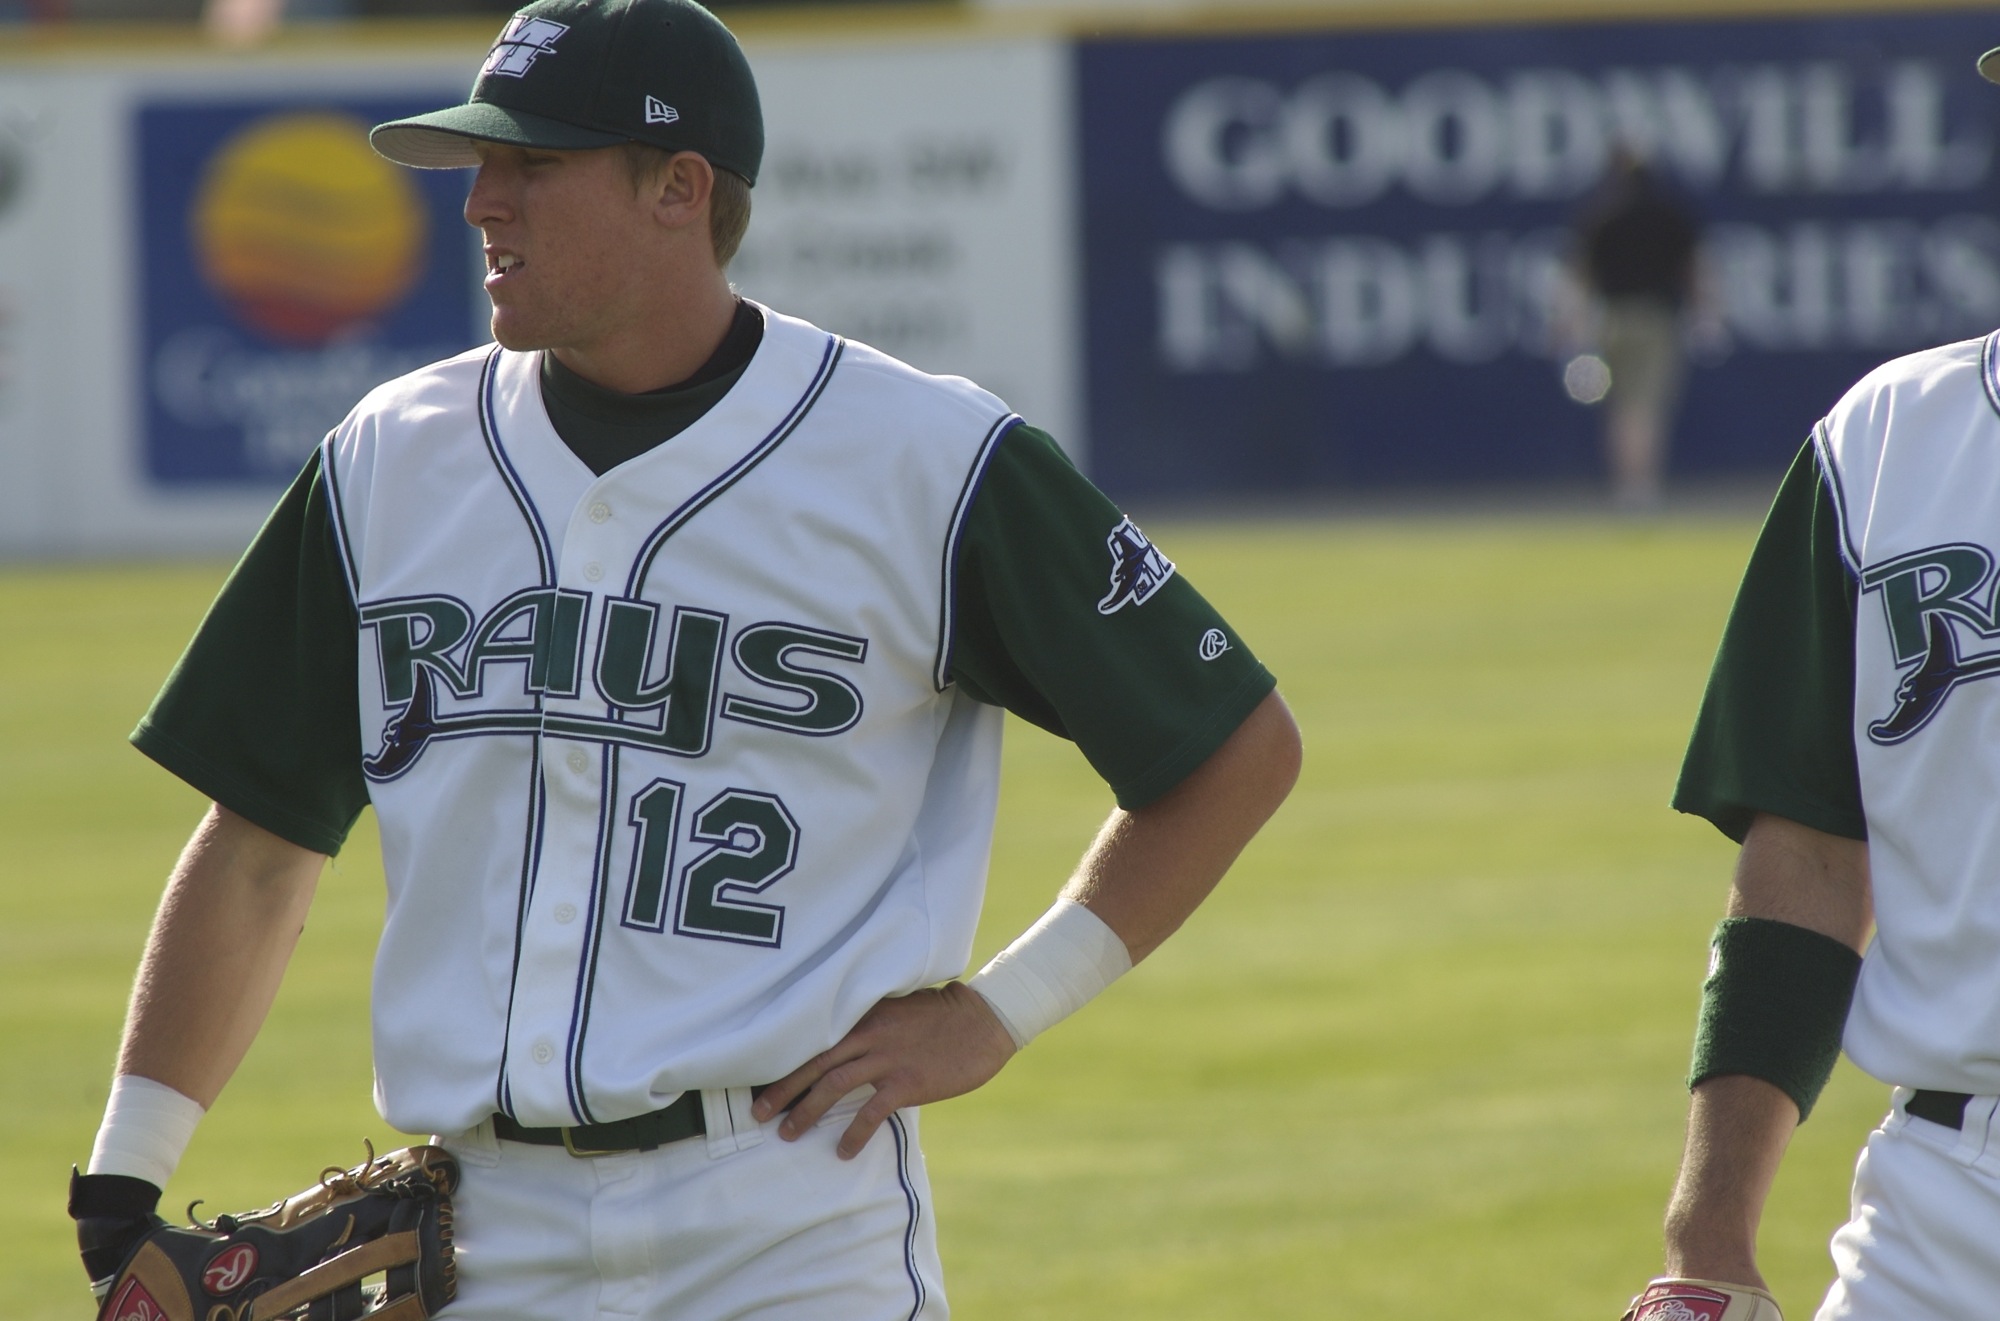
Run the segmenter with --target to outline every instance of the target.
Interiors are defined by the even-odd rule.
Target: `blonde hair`
[[[748,226],[751,213],[751,183],[740,175],[725,168],[713,167],[714,182],[711,195],[709,224],[711,243],[719,267],[726,268],[737,252]],[[623,145],[633,187],[637,190],[645,188],[676,152],[645,143],[629,142]]]

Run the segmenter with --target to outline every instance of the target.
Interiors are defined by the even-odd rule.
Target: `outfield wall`
[[[733,274],[744,291],[934,369],[974,376],[1051,430],[1115,493],[1171,496],[1577,478],[1594,472],[1593,416],[1562,396],[1550,323],[1567,223],[1617,140],[1643,145],[1707,215],[1727,334],[1693,375],[1675,466],[1680,473],[1772,472],[1846,383],[1883,357],[2000,325],[2000,204],[1992,158],[2000,97],[1969,66],[1994,35],[1978,10],[1730,18],[1516,19],[1425,9],[1384,20],[1287,15],[1110,27],[930,14],[742,22],[766,97],[770,145],[750,236]],[[315,441],[375,381],[483,339],[476,244],[458,217],[466,176],[401,172],[365,151],[368,122],[458,98],[487,38],[483,29],[446,27],[387,42],[338,29],[229,57],[180,41],[0,45],[0,555],[210,552],[237,548]]]
[[[374,383],[486,339],[476,236],[461,220],[465,173],[404,171],[371,156],[364,134],[371,123],[458,100],[486,44],[483,28],[411,45],[295,40],[276,52],[226,58],[183,45],[164,52],[69,50],[0,59],[0,555],[218,552],[238,549],[319,439]],[[752,232],[733,273],[745,291],[938,370],[974,375],[1073,443],[1078,440],[1066,55],[1047,37],[787,41],[782,35],[752,44],[764,85],[770,144]]]
[[[1803,18],[1542,23],[1416,30],[1117,38],[1082,42],[1078,62],[1089,428],[1097,476],[1116,493],[1358,487],[1587,477],[1596,471],[1595,418],[1558,388],[1559,365],[1575,347],[1555,318],[1571,221],[1620,141],[1641,149],[1707,220],[1707,255],[1723,323],[1691,375],[1673,466],[1680,474],[1776,471],[1847,384],[1884,358],[2000,326],[2000,181],[1992,161],[2000,92],[1977,78],[1972,57],[2000,39],[1989,14],[1904,12]]]

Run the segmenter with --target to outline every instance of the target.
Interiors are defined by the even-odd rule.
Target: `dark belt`
[[[1917,1090],[1910,1096],[1904,1107],[1907,1114],[1956,1130],[1962,1129],[1965,1108],[1971,1099],[1971,1094],[1941,1091]]]
[[[636,1150],[645,1151],[706,1133],[702,1094],[698,1091],[689,1091],[663,1109],[619,1121],[570,1127],[525,1127],[504,1114],[493,1115],[494,1136],[503,1140],[546,1146],[561,1146],[575,1156],[595,1156]]]

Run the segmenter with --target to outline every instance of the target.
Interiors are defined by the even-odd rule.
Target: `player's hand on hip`
[[[1017,1047],[982,995],[960,982],[880,1000],[839,1043],[761,1091],[752,1111],[760,1123],[790,1106],[778,1134],[789,1142],[810,1131],[841,1098],[867,1085],[875,1090],[840,1138],[836,1152],[842,1160],[854,1158],[891,1114],[902,1108],[946,1099],[974,1090],[996,1075]]]

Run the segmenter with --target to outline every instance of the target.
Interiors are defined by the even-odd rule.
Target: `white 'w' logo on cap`
[[[484,74],[517,77],[523,77],[539,56],[553,53],[556,40],[569,30],[567,25],[545,19],[516,16],[509,23],[492,48],[482,70]]]

